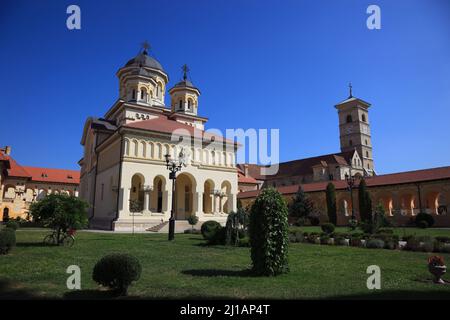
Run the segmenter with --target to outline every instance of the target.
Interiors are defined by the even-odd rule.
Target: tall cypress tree
[[[327,186],[326,191],[326,195],[327,211],[329,219],[329,221],[335,225],[337,224],[337,215],[336,200],[335,187],[334,185],[331,181]]]
[[[301,187],[300,185],[292,203],[289,208],[289,212],[290,216],[295,217],[302,217],[306,218],[310,216],[313,212],[314,207],[313,203],[306,194]]]
[[[372,213],[372,202],[370,196],[369,192],[368,194],[366,183],[364,178],[361,178],[358,189],[359,209],[360,216],[362,221],[365,222],[369,222],[371,221]]]

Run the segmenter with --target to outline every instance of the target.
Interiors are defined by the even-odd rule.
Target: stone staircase
[[[175,233],[183,233],[186,229],[190,229],[193,227],[186,221],[188,220],[176,220],[175,223]],[[169,229],[169,227],[168,223],[162,227],[158,232],[161,233],[168,233]],[[200,223],[196,225],[195,228],[197,228],[197,225],[200,226]]]
[[[153,232],[158,232],[167,225],[168,225],[168,223],[170,222],[166,221],[164,222],[163,222],[159,224],[154,226],[147,229],[146,230],[146,231]]]

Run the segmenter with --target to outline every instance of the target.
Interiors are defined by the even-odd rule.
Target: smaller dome
[[[135,57],[127,62],[125,66],[126,67],[135,66],[142,67],[146,67],[159,70],[164,72],[164,70],[162,66],[155,58],[151,57],[148,55],[146,50],[144,50],[144,51],[140,53]]]
[[[192,83],[192,82],[186,79],[187,80],[183,80],[179,82],[174,86],[176,87],[188,87],[195,88],[195,87]]]

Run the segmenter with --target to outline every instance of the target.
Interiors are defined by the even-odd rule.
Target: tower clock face
[[[353,132],[353,130],[352,126],[348,126],[346,129],[346,133],[349,134]]]

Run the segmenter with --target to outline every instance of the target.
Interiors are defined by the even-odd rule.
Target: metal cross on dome
[[[187,74],[190,70],[188,66],[186,65],[188,64],[184,64],[182,67],[183,75],[183,79],[186,80],[187,78]]]
[[[151,47],[148,41],[146,39],[141,45],[144,51],[144,52],[148,52],[148,51],[150,48]]]

